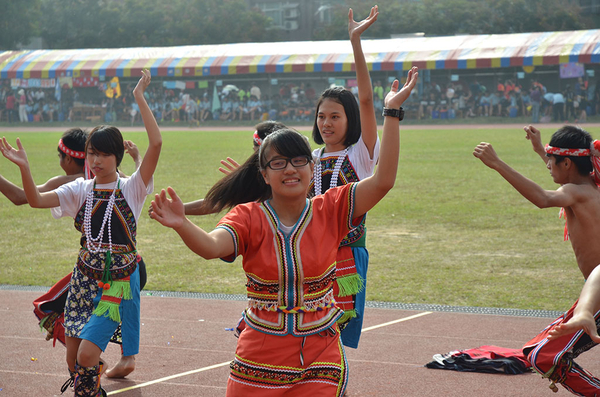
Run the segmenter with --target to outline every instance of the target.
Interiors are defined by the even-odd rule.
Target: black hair
[[[124,143],[122,135],[117,127],[101,125],[94,128],[90,133],[86,142],[85,149],[86,155],[89,149],[95,151],[115,155],[117,168],[120,164],[124,155]]]
[[[264,140],[266,136],[277,130],[287,128],[286,125],[280,122],[272,120],[268,120],[260,123],[255,126],[255,130],[256,130],[260,138]]]
[[[287,128],[283,123],[272,120],[268,120],[260,123],[255,126],[255,129],[260,139],[264,140],[268,135],[277,130]],[[254,147],[260,146],[254,141]]]
[[[317,103],[313,128],[312,137],[315,142],[320,145],[324,143],[317,124],[319,109],[324,100],[329,99],[342,105],[348,122],[346,136],[344,143],[347,147],[354,144],[359,140],[361,133],[360,114],[358,104],[353,94],[348,90],[343,87],[333,87],[324,91],[321,95]]]
[[[274,132],[266,137],[261,146],[259,152],[259,168],[262,170],[266,168],[267,160],[267,154],[274,151],[285,157],[290,158],[305,156],[312,159],[312,152],[307,138],[298,132],[292,129],[286,128]]]
[[[550,146],[559,148],[570,149],[589,149],[592,142],[592,137],[588,132],[579,127],[570,125],[565,125],[554,133],[549,143]],[[556,163],[560,163],[567,157],[575,164],[578,170],[581,175],[589,175],[594,169],[589,157],[573,156],[565,156],[553,155],[556,159]]]
[[[275,151],[285,157],[291,158],[301,156],[312,158],[310,146],[306,137],[294,130],[287,128],[274,131],[265,138],[258,152],[253,153],[241,166],[220,180],[209,190],[204,199],[204,205],[218,213],[225,208],[232,208],[239,204],[255,201],[261,202],[270,198],[272,194],[270,186],[266,184],[261,172],[266,166],[268,153]]]
[[[69,149],[79,152],[84,152],[85,154],[86,143],[88,136],[88,132],[79,128],[71,128],[63,133],[61,138],[64,145]],[[85,165],[85,158],[81,159],[74,157],[72,157],[76,164],[82,167]],[[65,153],[58,146],[58,151],[60,155],[64,160],[67,154]]]

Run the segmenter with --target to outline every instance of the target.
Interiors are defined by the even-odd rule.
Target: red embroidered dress
[[[234,254],[224,260],[231,261],[239,255],[243,255],[243,267],[247,277],[248,306],[244,313],[244,319],[247,326],[241,333],[228,387],[243,387],[244,394],[253,391],[263,396],[265,384],[271,389],[278,390],[299,387],[325,387],[324,382],[337,390],[336,394],[342,392],[347,378],[345,360],[336,322],[343,312],[334,304],[333,289],[337,251],[340,242],[361,219],[352,222],[355,183],[328,190],[324,195],[308,200],[302,214],[287,236],[281,229],[279,220],[269,202],[238,205],[221,220],[217,227],[230,231],[236,247]],[[251,349],[257,338],[266,338],[275,349]],[[282,359],[279,351],[285,350],[286,359]],[[314,363],[307,357],[314,357]]]

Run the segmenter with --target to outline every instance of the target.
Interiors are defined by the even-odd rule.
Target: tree
[[[590,29],[595,28],[594,22],[589,16],[583,15],[581,9],[576,3],[562,0],[448,0],[441,1],[435,0],[408,1],[382,0],[379,3],[380,14],[378,21],[367,33],[372,37],[387,38],[394,34],[422,32],[429,36],[441,36],[461,34],[493,34]],[[355,20],[367,16],[370,6],[359,0],[348,0],[345,5],[338,4],[333,11],[333,23],[317,32],[314,38],[322,40],[339,39],[347,39],[347,18],[348,6],[355,10]]]
[[[113,39],[119,28],[121,10],[118,2],[97,0],[93,1],[77,0],[41,0],[42,15],[40,19],[40,33],[48,48],[54,49],[118,47],[118,43],[114,43]]]
[[[37,22],[39,19],[39,15],[40,0],[21,0],[17,1],[9,0],[0,0],[0,50],[14,50],[18,44],[28,44],[31,38],[38,35]]]
[[[271,23],[269,19],[257,10],[249,9],[245,0],[171,0],[167,2],[160,0],[41,0],[43,5],[42,35],[50,48],[96,48],[173,46],[257,41],[261,42],[273,40],[273,35],[267,30]]]

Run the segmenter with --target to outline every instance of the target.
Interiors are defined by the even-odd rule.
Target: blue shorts
[[[122,300],[119,306],[119,310],[121,318],[121,326],[123,355],[128,356],[139,354],[140,324],[140,289],[139,266],[130,277],[130,285],[132,293],[132,300]],[[89,320],[80,333],[79,338],[87,340],[93,343],[103,351],[105,350],[119,323],[115,322],[107,316],[103,316],[91,315]],[[103,289],[100,289],[93,301],[93,307],[96,308],[101,298]]]

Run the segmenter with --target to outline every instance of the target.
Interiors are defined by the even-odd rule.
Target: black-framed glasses
[[[273,170],[281,170],[286,168],[289,162],[293,167],[297,168],[305,166],[310,162],[311,158],[304,156],[299,156],[292,158],[276,158],[271,160],[265,165]]]

